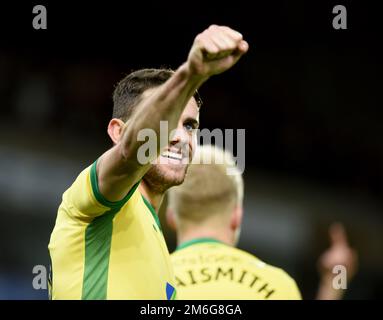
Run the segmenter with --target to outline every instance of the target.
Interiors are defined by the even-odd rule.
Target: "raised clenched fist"
[[[208,78],[213,75],[221,73],[232,67],[240,58],[243,54],[247,52],[249,47],[247,42],[243,40],[242,34],[228,27],[224,26],[211,25],[210,27],[198,35],[195,39],[189,54],[187,62],[190,71],[196,75]]]

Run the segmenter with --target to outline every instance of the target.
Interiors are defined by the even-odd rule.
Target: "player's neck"
[[[163,194],[152,192],[145,182],[142,180],[139,186],[139,190],[144,197],[148,200],[155,210],[157,215],[163,199]]]
[[[186,242],[197,239],[204,238],[209,238],[217,240],[228,245],[233,246],[234,244],[234,236],[231,231],[226,230],[222,230],[215,228],[215,229],[210,226],[202,226],[198,228],[191,228],[182,232],[177,233],[177,244],[180,245]]]

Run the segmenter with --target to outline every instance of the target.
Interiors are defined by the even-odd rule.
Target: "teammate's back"
[[[235,248],[240,233],[243,209],[243,181],[240,171],[234,166],[235,162],[231,153],[215,146],[204,145],[197,148],[194,164],[190,166],[184,183],[169,190],[167,217],[169,225],[176,230],[178,247],[171,257],[176,278],[177,295],[178,299],[202,299],[217,300],[226,299],[302,299],[296,284],[283,270],[266,264],[251,254]]]
[[[171,257],[173,263],[176,280],[176,285],[178,289],[178,299],[216,299],[220,300],[229,299],[237,299],[241,300],[250,299],[254,300],[281,299],[285,300],[289,299],[301,299],[299,291],[294,280],[285,272],[281,269],[268,265],[254,256],[244,251],[225,244],[214,239],[206,238],[200,238],[185,243],[178,247]]]

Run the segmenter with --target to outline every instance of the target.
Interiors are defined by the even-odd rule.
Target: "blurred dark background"
[[[178,67],[186,58],[194,37],[211,24],[227,25],[241,32],[250,45],[250,51],[234,68],[223,74],[210,79],[200,90],[204,105],[201,114],[201,128],[246,128],[245,219],[239,247],[249,251],[265,261],[283,268],[296,279],[304,298],[313,299],[318,285],[317,259],[328,245],[328,225],[334,221],[341,221],[346,228],[351,244],[359,251],[360,267],[346,294],[345,299],[376,299],[382,297],[383,285],[383,195],[382,60],[380,11],[372,2],[343,1],[339,3],[322,1],[311,2],[295,1],[252,2],[230,1],[166,3],[161,1],[136,4],[111,1],[102,4],[42,1],[28,4],[2,5],[0,31],[0,254],[0,299],[46,299],[47,291],[32,289],[32,270],[35,265],[48,265],[47,246],[62,194],[83,168],[91,163],[111,145],[106,132],[112,109],[112,91],[117,81],[132,70],[144,67]],[[48,30],[32,29],[32,7],[44,3],[48,13]],[[347,30],[334,30],[332,26],[332,9],[338,3],[347,7]],[[170,250],[175,248],[174,236],[167,227],[162,211],[161,218]]]

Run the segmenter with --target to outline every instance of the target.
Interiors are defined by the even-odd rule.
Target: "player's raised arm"
[[[102,155],[97,164],[98,181],[100,193],[109,201],[119,201],[127,194],[134,184],[138,182],[150,167],[150,161],[142,164],[137,157],[138,148],[146,141],[138,141],[137,136],[141,129],[152,129],[157,135],[156,145],[158,154],[150,160],[154,160],[165,146],[160,144],[160,121],[168,121],[169,132],[176,128],[180,117],[185,107],[196,91],[210,76],[221,73],[232,67],[248,49],[248,44],[243,39],[241,34],[227,27],[212,25],[196,37],[187,59],[165,83],[157,87],[146,90],[142,95],[130,118],[123,124],[117,125],[116,119],[112,119],[109,125],[108,131],[115,143],[114,147]]]

